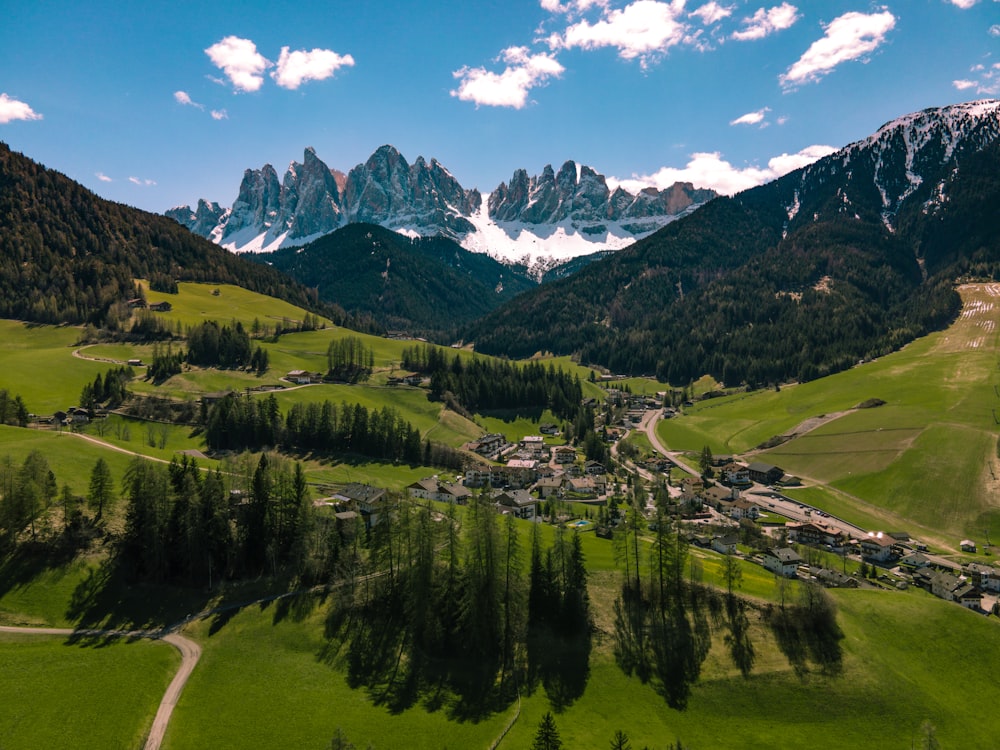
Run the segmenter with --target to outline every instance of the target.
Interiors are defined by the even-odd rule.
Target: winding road
[[[66,628],[0,626],[0,632],[31,635],[88,636],[117,636],[134,638],[138,637],[165,641],[178,649],[182,658],[181,665],[167,689],[160,703],[143,750],[159,750],[170,718],[185,685],[201,656],[201,647],[195,642],[177,633],[163,634],[162,630],[152,631],[85,630]]]

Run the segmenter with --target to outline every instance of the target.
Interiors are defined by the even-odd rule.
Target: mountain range
[[[461,334],[483,352],[522,358],[540,351],[574,355],[618,372],[654,374],[671,383],[683,383],[708,372],[728,385],[774,383],[791,379],[808,380],[886,353],[949,321],[960,308],[954,284],[964,278],[996,279],[1000,272],[1000,101],[981,101],[925,110],[887,123],[873,135],[775,181],[731,197],[715,199],[688,216],[565,279],[537,287],[465,328]]]
[[[235,203],[229,209],[203,199],[193,210],[189,205],[171,209],[165,213],[192,231],[236,252],[260,252],[301,245],[353,222],[377,224],[411,236],[444,236],[455,240],[467,249],[534,268],[537,275],[571,258],[605,250],[617,250],[677,219],[716,195],[713,191],[697,189],[689,183],[678,183],[663,191],[651,187],[634,194],[618,187],[611,191],[604,177],[591,168],[567,160],[557,172],[548,164],[539,175],[530,177],[524,169],[516,169],[508,183],[501,183],[485,200],[477,189],[465,189],[438,160],[419,157],[412,165],[392,146],[384,145],[346,174],[330,168],[308,147],[301,163],[292,161],[280,182],[276,170],[269,164],[245,171]]]

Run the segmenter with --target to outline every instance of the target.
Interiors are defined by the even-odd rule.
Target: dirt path
[[[182,658],[181,665],[168,687],[160,704],[145,743],[144,750],[159,750],[168,724],[175,706],[187,681],[199,660],[201,655],[201,647],[195,642],[177,633],[172,633],[162,638],[180,651]]]
[[[143,750],[159,750],[168,724],[175,706],[185,685],[201,656],[201,647],[193,641],[177,633],[171,633],[165,636],[159,631],[79,630],[68,628],[0,626],[0,632],[23,634],[72,636],[73,635],[119,635],[125,637],[139,637],[165,641],[175,647],[180,652],[182,659],[180,667],[168,687],[160,703]]]

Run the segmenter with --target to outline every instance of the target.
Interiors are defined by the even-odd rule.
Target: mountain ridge
[[[418,157],[411,165],[392,145],[382,145],[365,161],[344,174],[328,168],[310,147],[305,149],[303,163],[291,162],[281,182],[273,166],[245,170],[237,198],[229,210],[202,198],[194,210],[187,206],[171,208],[165,214],[204,237],[236,252],[263,252],[305,244],[352,222],[375,223],[411,236],[447,236],[473,252],[484,252],[499,260],[536,267],[536,276],[568,259],[604,250],[617,250],[654,231],[715,196],[714,191],[697,189],[689,183],[678,183],[664,190],[649,187],[633,195],[620,187],[610,191],[605,177],[587,166],[567,160],[557,172],[549,165],[532,178],[521,168],[484,199],[478,189],[465,189],[441,162]],[[300,193],[310,196],[307,202],[299,198]]]
[[[947,322],[958,310],[952,283],[961,276],[1000,277],[1000,101],[985,100],[931,109],[894,119],[870,136],[770,183],[727,198],[717,198],[690,215],[569,277],[533,290],[461,331],[481,352],[519,357],[539,351],[578,355],[582,361],[630,374],[654,373],[667,382],[686,382],[707,372],[731,386],[811,379],[887,352]],[[532,320],[549,320],[551,331],[538,331]]]

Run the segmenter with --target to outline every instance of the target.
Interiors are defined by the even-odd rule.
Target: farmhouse
[[[744,464],[733,462],[729,462],[720,468],[720,479],[724,484],[741,486],[750,484],[749,468]]]
[[[557,446],[552,451],[553,460],[558,464],[571,464],[575,462],[576,458],[576,450],[570,446]]]
[[[754,462],[747,466],[749,477],[752,481],[768,485],[772,485],[779,481],[785,472],[778,467],[762,462]]]
[[[408,485],[407,492],[411,497],[438,501],[461,505],[467,504],[472,494],[468,488],[458,484],[441,482],[437,478],[433,477],[417,481]]]
[[[963,552],[975,553],[977,549],[975,542],[971,540],[965,539],[960,542],[960,547]]]
[[[842,545],[843,536],[838,528],[825,524],[816,522],[808,522],[804,523],[790,523],[786,525],[790,541],[813,546],[823,546],[838,547]]]
[[[860,539],[860,544],[862,557],[868,559],[878,562],[885,562],[891,559],[893,555],[893,547],[895,540],[890,536],[881,532],[869,532],[867,536]]]
[[[547,477],[542,477],[535,483],[535,488],[544,500],[554,494],[558,493],[562,486],[563,480],[563,474]]]
[[[797,567],[804,561],[792,548],[773,548],[766,551],[763,556],[763,564],[765,568],[778,575],[791,578],[796,576]]]
[[[715,551],[721,554],[735,554],[739,538],[736,534],[721,536],[714,536],[711,541],[711,548]]]
[[[490,433],[482,436],[476,441],[469,446],[471,450],[482,455],[492,455],[500,451],[507,443],[505,436],[498,433]]]
[[[313,381],[313,377],[311,373],[307,371],[298,369],[287,372],[286,379],[298,385],[311,384]]]
[[[512,514],[518,518],[531,520],[536,517],[539,500],[523,490],[514,490],[512,491],[495,491],[492,495],[494,503],[501,513]]]
[[[371,528],[377,525],[386,497],[386,489],[358,483],[350,483],[340,492],[334,495],[333,499],[340,502],[345,502],[356,508],[361,514],[364,519],[367,528]]]

